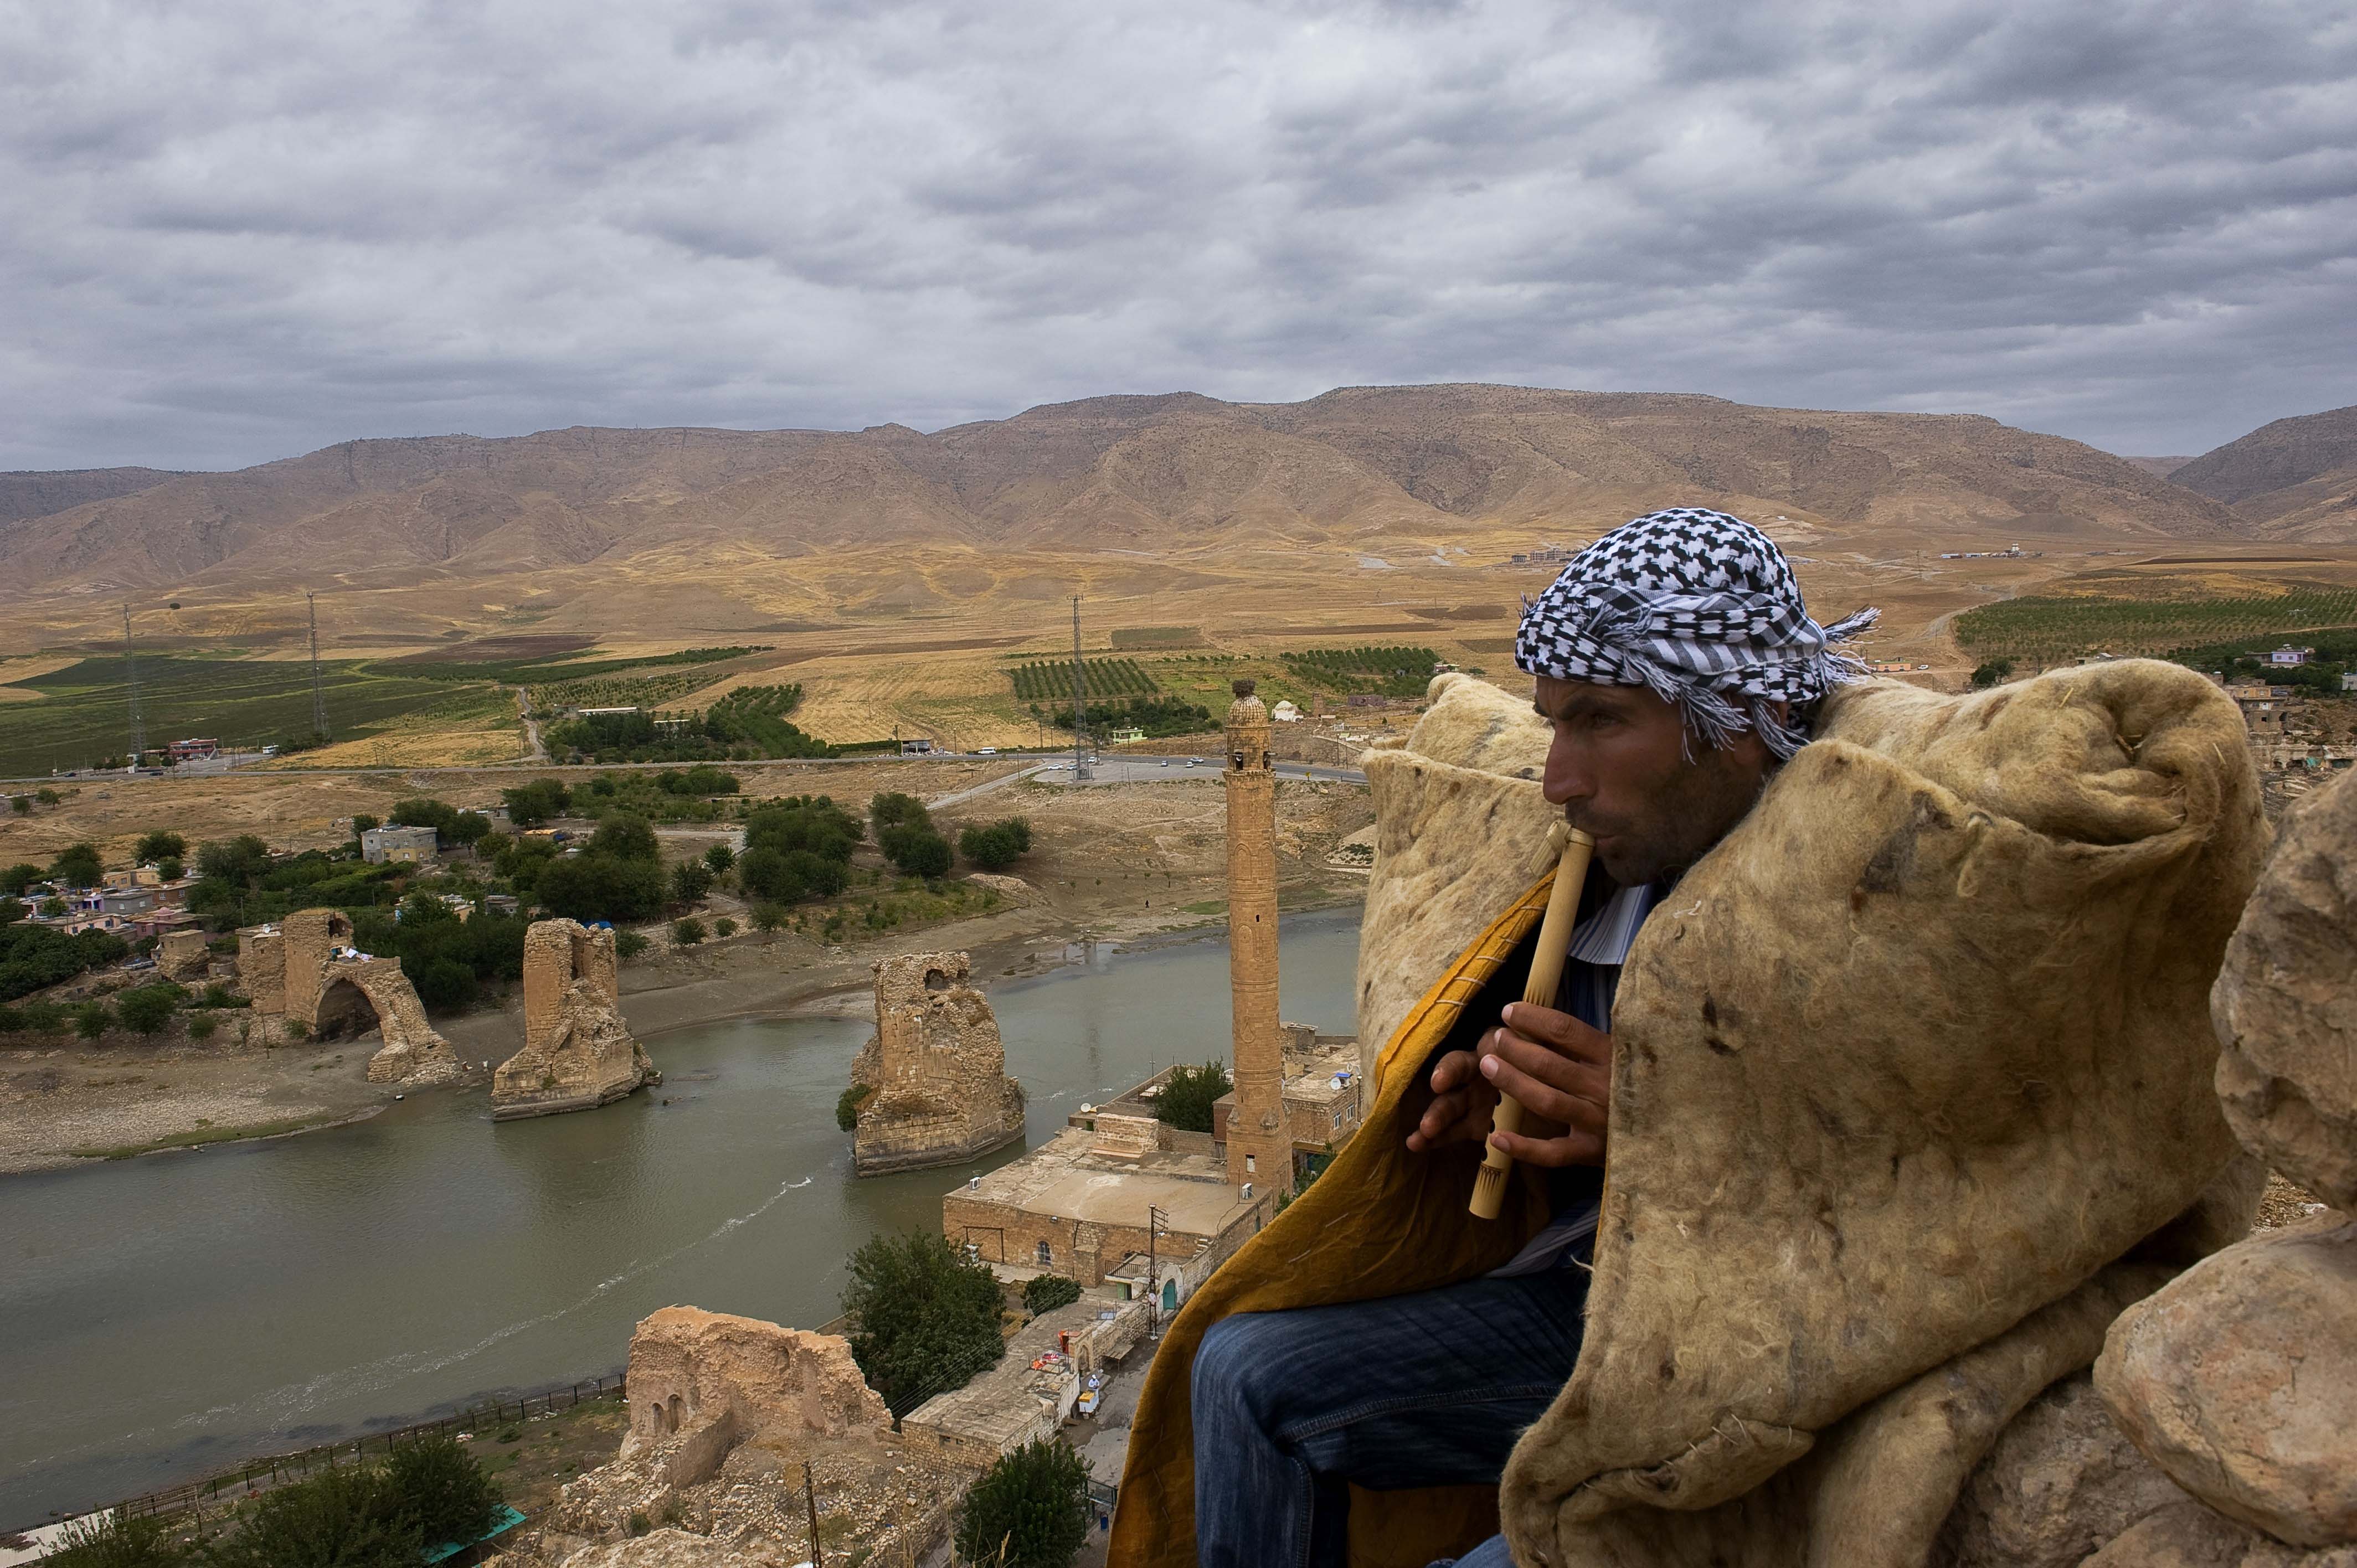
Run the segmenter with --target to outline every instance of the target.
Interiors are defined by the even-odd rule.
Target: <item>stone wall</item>
[[[156,956],[158,971],[165,978],[184,982],[204,979],[210,970],[210,956],[207,935],[201,930],[181,929],[166,932],[159,938]]]
[[[256,1014],[266,1015],[283,1015],[285,1011],[285,950],[284,931],[268,925],[237,931],[239,979]]]
[[[839,1436],[857,1430],[889,1431],[890,1416],[882,1397],[866,1386],[845,1339],[683,1305],[660,1309],[638,1324],[630,1343],[627,1380],[630,1423],[624,1455],[726,1418],[735,1435],[792,1447],[795,1439]]]
[[[958,952],[909,954],[875,962],[877,1031],[854,1065],[853,1082],[873,1090],[859,1106],[854,1141],[855,1171],[861,1175],[963,1163],[1022,1137],[1025,1100],[1020,1085],[1005,1072],[1004,1048],[996,1020],[982,993],[971,985],[969,955]]]
[[[495,1071],[492,1095],[495,1119],[502,1120],[588,1109],[621,1099],[646,1082],[660,1081],[645,1051],[630,1033],[619,1004],[619,969],[613,931],[586,928],[567,918],[535,922],[526,933],[523,961],[524,1045]]]

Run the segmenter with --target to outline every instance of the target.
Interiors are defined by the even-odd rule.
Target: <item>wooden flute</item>
[[[1548,843],[1558,852],[1555,876],[1537,938],[1523,1001],[1549,1009],[1556,1008],[1561,979],[1595,843],[1587,832],[1559,822],[1550,832]],[[1472,1216],[1495,1219],[1500,1214],[1512,1162],[1512,1155],[1487,1143],[1469,1205]],[[1520,1129],[1523,1107],[1511,1096],[1501,1094],[1493,1115],[1492,1133],[1516,1133]]]

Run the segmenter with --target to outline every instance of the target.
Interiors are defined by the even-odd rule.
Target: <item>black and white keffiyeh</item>
[[[1599,538],[1575,558],[1538,600],[1526,601],[1516,640],[1514,660],[1526,673],[1605,684],[1644,685],[1684,710],[1690,730],[1718,748],[1751,728],[1778,757],[1790,757],[1809,738],[1801,724],[1779,720],[1769,704],[1781,700],[1799,708],[1865,672],[1860,661],[1833,646],[1873,627],[1880,612],[1867,607],[1827,628],[1810,618],[1790,564],[1776,545],[1758,529],[1727,513],[1678,507],[1641,516]]]

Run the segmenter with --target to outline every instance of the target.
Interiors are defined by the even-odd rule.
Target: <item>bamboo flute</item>
[[[1523,1001],[1536,1005],[1555,1009],[1580,898],[1595,843],[1588,833],[1559,822],[1549,834],[1549,845],[1559,852],[1555,875],[1536,940]],[[1501,1211],[1512,1159],[1500,1148],[1485,1143],[1484,1159],[1473,1190],[1469,1210],[1477,1218],[1495,1219]],[[1512,1097],[1501,1093],[1493,1116],[1492,1133],[1516,1133],[1520,1129],[1523,1107]]]

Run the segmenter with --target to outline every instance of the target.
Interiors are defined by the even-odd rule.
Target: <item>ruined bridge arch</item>
[[[371,1081],[433,1083],[456,1079],[463,1070],[448,1043],[432,1027],[398,958],[349,957],[354,932],[349,917],[338,910],[318,908],[298,911],[285,918],[277,946],[283,954],[283,1004],[285,1016],[322,1039],[361,1035],[372,1027],[382,1031],[383,1045],[370,1060],[367,1074]]]

